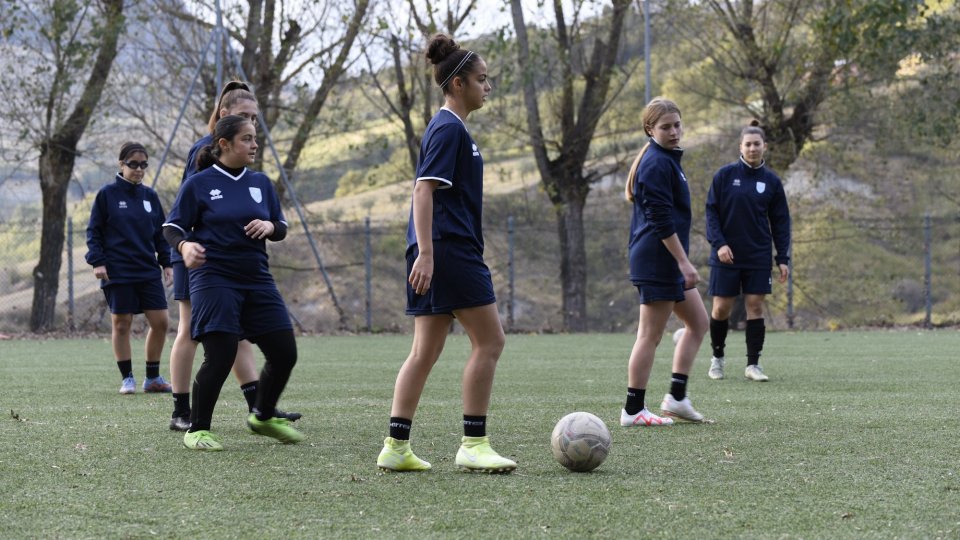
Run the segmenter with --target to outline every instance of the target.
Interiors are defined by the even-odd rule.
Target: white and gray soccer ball
[[[574,472],[588,472],[598,467],[607,458],[611,444],[611,435],[605,423],[599,417],[587,412],[573,412],[563,417],[556,425],[553,431],[551,440],[552,452],[555,458],[561,465]]]
[[[685,327],[682,327],[673,332],[672,339],[672,340],[675,345],[680,341],[685,332]]]

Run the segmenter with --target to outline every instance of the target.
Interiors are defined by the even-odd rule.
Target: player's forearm
[[[432,237],[433,195],[433,190],[426,184],[419,181],[413,192],[413,212],[414,226],[418,247],[419,253],[424,254],[432,254],[433,250]]]

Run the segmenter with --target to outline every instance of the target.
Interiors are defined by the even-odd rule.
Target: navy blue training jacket
[[[710,265],[747,269],[771,269],[772,246],[776,247],[776,264],[788,264],[791,239],[791,219],[781,179],[764,165],[754,168],[745,163],[742,158],[721,168],[715,175],[707,198],[706,209],[707,238],[711,246]],[[717,249],[727,244],[733,252],[734,262],[729,265],[720,262],[717,256]]]
[[[117,283],[132,283],[162,278],[160,267],[170,267],[170,249],[162,234],[162,226],[165,220],[165,214],[155,190],[140,184],[134,184],[124,179],[118,173],[114,183],[103,186],[98,192],[93,205],[87,231],[87,245],[86,262],[94,267],[106,265],[109,281],[101,281],[101,287]]]
[[[685,252],[689,253],[689,234],[692,220],[689,188],[680,163],[683,151],[679,149],[671,150],[664,149],[651,138],[649,147],[640,162],[634,182],[634,199],[629,246],[630,278],[634,284],[645,283],[672,284],[684,281],[677,262],[661,241],[676,233]]]

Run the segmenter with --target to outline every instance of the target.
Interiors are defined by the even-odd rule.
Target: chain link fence
[[[823,221],[794,220],[792,279],[785,285],[776,283],[767,299],[767,325],[774,328],[827,329],[856,326],[943,326],[960,324],[960,216],[939,215],[912,219],[834,219]],[[298,329],[309,333],[356,332],[408,332],[412,325],[405,314],[405,222],[366,221],[316,222],[309,224],[330,279],[330,288],[322,277],[299,224],[292,224],[286,241],[269,245],[272,271]],[[556,224],[551,213],[504,209],[485,213],[486,260],[492,272],[502,318],[509,332],[562,332],[560,258]],[[584,222],[587,254],[589,328],[593,331],[635,332],[637,317],[637,295],[627,278],[626,243],[629,219],[628,204],[589,212]],[[0,333],[27,333],[33,292],[32,272],[39,251],[40,223],[36,220],[0,222]],[[69,226],[57,302],[57,328],[67,332],[110,332],[110,315],[91,268],[85,263],[85,227]],[[708,247],[701,229],[691,234],[691,260],[701,269],[701,292],[706,293]],[[177,308],[170,297],[171,328],[176,328]],[[135,331],[146,328],[142,318],[136,318]],[[332,304],[331,286],[341,309]]]

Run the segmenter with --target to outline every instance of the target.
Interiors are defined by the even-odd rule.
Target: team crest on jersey
[[[733,180],[733,186],[735,187],[739,187],[741,184],[741,180],[738,178],[737,178]]]
[[[214,189],[210,191],[211,200],[215,200],[222,199],[223,197],[220,190],[218,189]]]
[[[119,209],[125,209],[127,208],[127,204],[126,201],[119,201]]]
[[[476,157],[480,156],[477,145],[474,143],[473,145],[472,143],[472,148],[473,156]]]
[[[248,187],[250,195],[255,202],[258,203],[262,202],[262,193],[260,188],[254,187]]]
[[[757,182],[756,184],[756,188],[757,192],[762,194],[765,190],[765,183],[763,182]]]
[[[152,212],[152,206],[150,201],[144,200],[143,202],[143,206],[145,210],[148,214]]]

